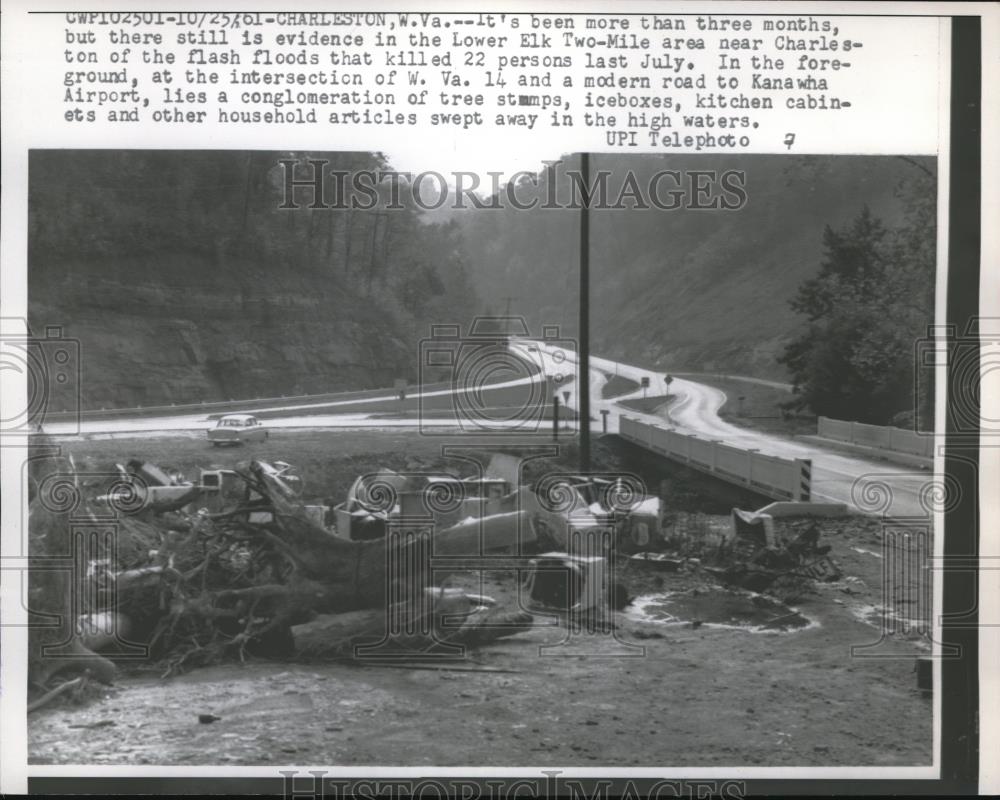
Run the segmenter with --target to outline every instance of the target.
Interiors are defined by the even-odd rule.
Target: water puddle
[[[755,632],[785,632],[802,629],[816,624],[796,610],[767,597],[749,592],[739,592],[721,589],[711,589],[646,595],[635,599],[632,605],[632,614],[638,619],[692,627],[706,626],[732,628]]]
[[[862,605],[851,609],[852,615],[858,620],[872,627],[880,629],[887,633],[903,633],[928,631],[929,626],[928,619],[921,617],[912,617],[907,614],[886,607],[882,605]]]

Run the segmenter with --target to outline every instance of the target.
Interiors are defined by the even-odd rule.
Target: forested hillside
[[[419,211],[403,193],[401,210],[281,210],[284,177],[277,159],[293,157],[291,153],[146,151],[34,151],[30,164],[29,304],[32,328],[62,324],[66,335],[81,340],[84,406],[96,408],[304,393],[391,385],[395,377],[415,379],[417,343],[430,324],[472,311],[478,303],[466,279],[455,226],[422,224]],[[378,154],[325,154],[331,170],[377,169],[386,163]]]
[[[778,360],[787,344],[805,329],[806,320],[789,306],[801,283],[817,274],[823,259],[825,226],[839,228],[854,219],[866,204],[889,228],[903,224],[906,207],[915,197],[934,208],[933,159],[915,160],[887,157],[735,156],[598,156],[591,158],[591,173],[607,168],[614,198],[627,170],[633,170],[641,187],[659,170],[743,170],[748,201],[740,210],[596,210],[591,212],[592,346],[596,353],[663,365],[664,369],[721,372],[790,379]],[[491,300],[495,312],[503,313],[507,302],[528,316],[534,328],[555,322],[571,335],[576,330],[579,213],[575,210],[468,210],[459,214],[472,276],[481,296]],[[578,159],[571,157],[542,177],[536,189],[526,181],[517,197],[550,196],[549,180],[566,183],[565,168],[578,168]],[[933,247],[933,227],[921,230]],[[933,262],[926,283],[933,287]]]
[[[308,191],[297,210],[282,210],[284,177],[279,158],[325,157],[328,169],[349,172],[392,166],[379,154],[179,151],[34,151],[30,166],[29,298],[32,327],[59,325],[82,342],[84,407],[188,402],[389,386],[395,377],[417,378],[418,342],[435,322],[467,324],[478,313],[525,315],[534,333],[556,323],[568,337],[577,335],[579,215],[576,209],[516,208],[424,211],[402,190],[402,209],[387,209],[390,185],[379,187],[384,199],[370,209],[308,209]],[[609,196],[614,198],[629,171],[643,188],[658,171],[742,170],[747,202],[737,210],[594,209],[591,213],[592,343],[594,353],[674,371],[706,371],[803,381],[814,409],[832,390],[825,375],[851,381],[832,412],[845,414],[878,392],[881,418],[908,409],[904,395],[913,382],[902,357],[929,323],[934,288],[934,159],[790,156],[593,156],[590,170],[609,170]],[[578,158],[568,157],[533,180],[523,175],[516,193],[519,200],[572,197],[565,169],[578,167]],[[822,290],[801,288],[822,273]],[[828,306],[860,312],[830,316]]]

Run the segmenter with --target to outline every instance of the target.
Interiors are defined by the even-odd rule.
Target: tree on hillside
[[[236,391],[252,397],[273,389],[268,368],[294,350],[302,392],[322,387],[369,388],[393,377],[415,376],[418,343],[436,323],[468,323],[480,309],[480,299],[467,274],[471,258],[456,224],[430,221],[404,180],[395,193],[389,181],[364,180],[362,192],[352,178],[389,171],[389,162],[379,153],[94,150],[89,151],[47,150],[32,154],[29,187],[29,291],[32,325],[42,328],[53,319],[77,323],[97,363],[117,361],[117,340],[156,336],[158,349],[194,347],[189,341],[171,343],[160,330],[192,331],[205,342],[204,354],[186,356],[187,366],[172,365],[189,383],[135,383],[129,403],[183,402]],[[307,182],[318,173],[328,176],[320,204],[302,184],[289,204],[285,189],[289,176]],[[106,296],[105,288],[129,299],[119,304]],[[147,315],[149,299],[155,297],[156,314]],[[282,161],[297,163],[296,172],[287,171]],[[119,314],[128,320],[112,331]],[[100,402],[125,400],[107,395]]]
[[[934,276],[934,240],[933,193],[924,186],[916,194],[911,186],[901,188],[906,220],[899,228],[889,229],[865,207],[852,223],[837,231],[827,226],[823,234],[824,256],[818,274],[802,283],[790,306],[808,319],[807,330],[789,344],[779,360],[793,375],[797,397],[790,406],[812,409],[816,414],[877,424],[912,424],[914,411],[914,344],[926,331],[932,320]]]

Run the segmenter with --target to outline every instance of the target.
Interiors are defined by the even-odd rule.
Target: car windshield
[[[222,419],[219,423],[219,427],[243,427],[250,424],[250,420],[245,422],[241,419]]]

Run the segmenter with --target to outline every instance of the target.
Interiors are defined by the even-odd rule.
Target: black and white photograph
[[[30,757],[40,763],[177,764],[490,764],[655,764],[666,755],[682,764],[920,766],[931,763],[931,596],[932,496],[933,374],[914,364],[915,345],[934,322],[936,181],[935,160],[905,157],[566,157],[494,195],[447,198],[444,180],[394,181],[391,159],[379,153],[35,151],[30,165],[29,324],[58,319],[86,374],[49,398],[45,434],[64,445],[59,471],[44,457],[32,463],[31,545],[46,553],[77,520],[87,569],[71,594],[55,573],[33,577],[31,610],[75,620],[76,630],[39,630],[31,667]],[[590,343],[583,343],[579,316],[581,259],[589,271]],[[888,528],[884,514],[928,519],[920,533]],[[588,253],[581,254],[581,218],[586,217]]]
[[[10,7],[17,32],[35,31],[35,50],[5,34],[5,143],[0,449],[4,479],[0,671],[5,791],[36,793],[272,793],[289,797],[414,796],[729,797],[797,793],[939,792],[973,796],[995,785],[988,699],[994,536],[996,312],[991,151],[981,151],[996,122],[983,100],[996,86],[982,50],[1000,18],[971,3],[967,17],[901,3],[898,16],[790,3],[634,3],[573,11],[511,1],[494,12],[441,3],[425,9],[158,10],[73,4],[51,12]]]

